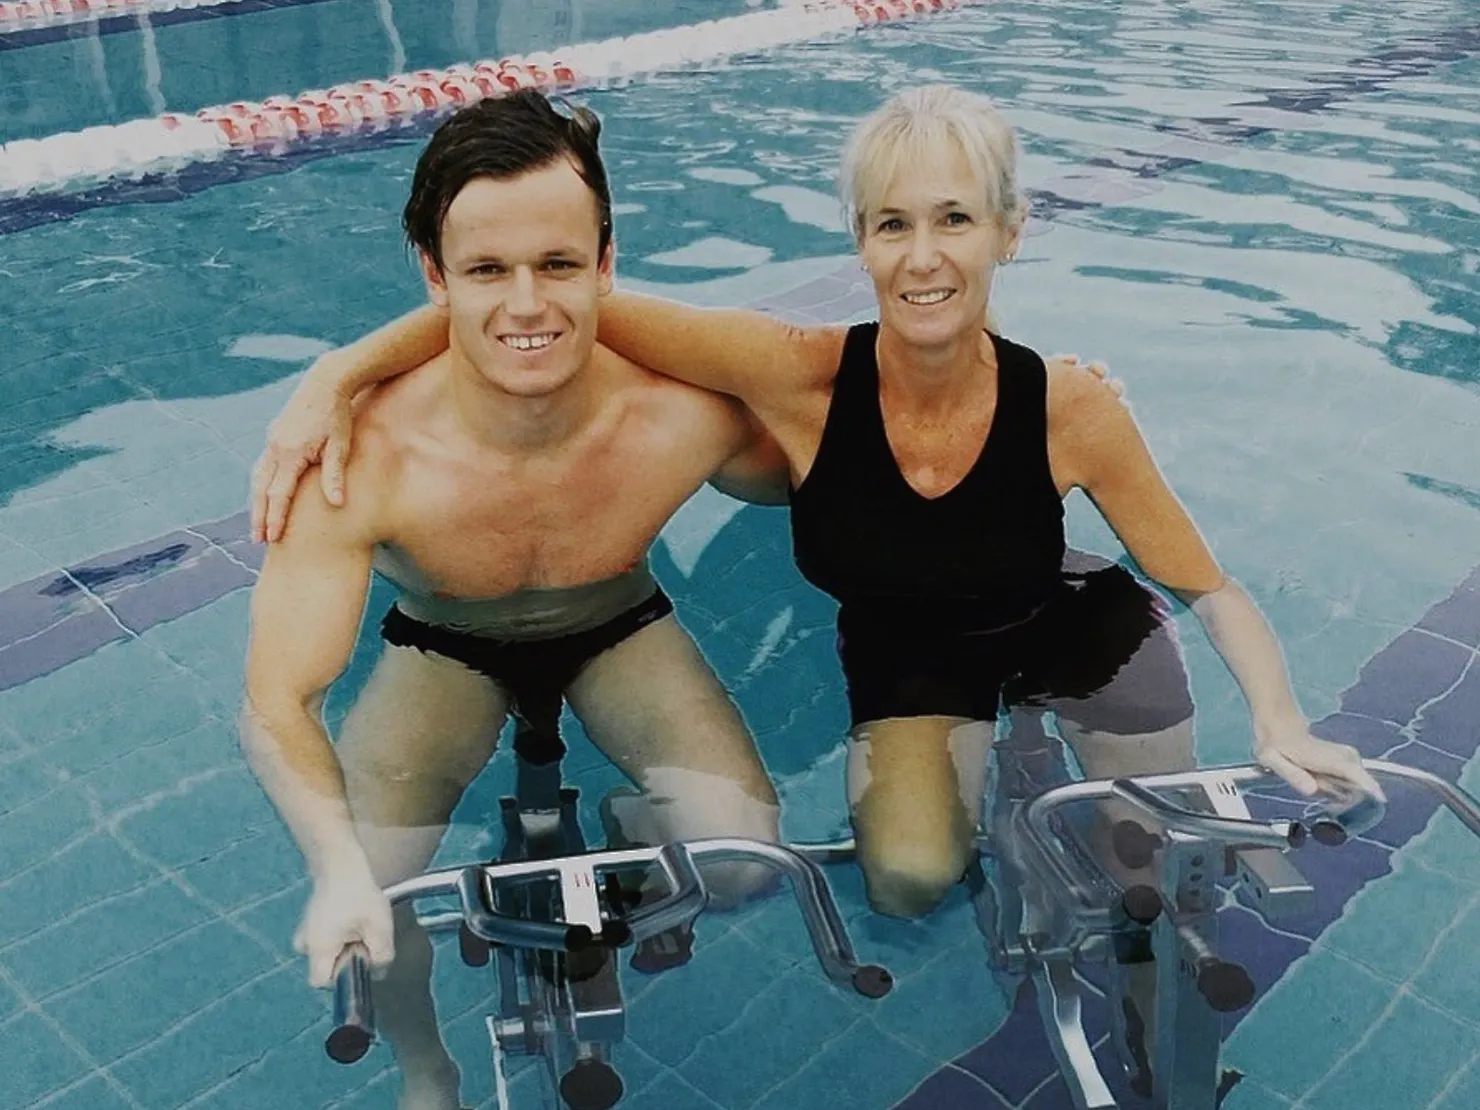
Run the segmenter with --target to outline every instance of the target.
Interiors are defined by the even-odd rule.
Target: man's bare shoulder
[[[700,387],[657,373],[627,359],[606,348],[598,346],[595,359],[610,387],[610,394],[632,412],[664,422],[690,421],[697,433],[709,435],[724,429],[742,430],[747,424],[743,403],[731,396]]]

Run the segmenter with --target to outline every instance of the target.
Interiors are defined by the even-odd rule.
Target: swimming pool
[[[1018,262],[1001,277],[999,312],[1010,335],[1041,348],[1106,358],[1120,376],[1159,459],[1216,550],[1281,632],[1302,704],[1326,732],[1479,786],[1480,470],[1473,444],[1480,421],[1479,22],[1466,3],[1033,3],[1015,0],[641,79],[594,93],[614,181],[621,280],[698,303],[761,303],[804,318],[855,320],[869,311],[830,192],[842,132],[889,91],[922,79],[955,79],[997,97],[1021,132],[1037,218]],[[421,289],[395,230],[422,129],[301,160],[153,186],[0,201],[0,285],[6,306],[0,446],[0,1057],[0,1108],[392,1106],[394,1085],[383,1049],[351,1069],[324,1060],[325,1001],[306,989],[287,943],[305,892],[296,855],[237,754],[234,735],[248,588],[257,559],[238,515],[263,428],[310,357],[416,303]],[[890,965],[900,984],[882,1004],[847,998],[820,979],[786,904],[702,922],[694,964],[650,980],[628,975],[629,1035],[620,1059],[633,1107],[1061,1107],[1047,1049],[990,977],[965,895],[918,924],[869,917],[851,870],[830,872],[862,957]],[[1229,1034],[1228,1061],[1248,1074],[1225,1106],[1460,1110],[1480,1103],[1480,1002],[1472,952],[1480,930],[1480,855],[1449,822],[1410,814],[1323,879],[1321,919],[1286,933],[1253,933],[1262,997]],[[0,139],[34,138],[102,123],[738,14],[745,3],[242,2],[170,17],[0,40]],[[655,552],[656,571],[750,721],[782,794],[789,836],[819,839],[842,829],[842,697],[831,652],[831,607],[796,576],[781,515],[704,493],[675,518]],[[1204,762],[1243,759],[1248,739],[1237,692],[1195,627],[1183,620]],[[480,982],[443,958],[438,995],[471,1106],[489,1106]],[[502,753],[468,794],[440,858],[497,850],[488,832],[511,771]],[[617,777],[578,737],[568,768],[592,805]],[[1076,500],[1070,539],[1117,556],[1112,538]],[[376,650],[368,635],[330,707],[342,713]]]

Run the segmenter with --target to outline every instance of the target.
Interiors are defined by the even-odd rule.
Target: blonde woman
[[[1123,568],[1065,551],[1063,497],[1085,490],[1142,571],[1191,606],[1241,687],[1252,713],[1254,757],[1302,793],[1379,791],[1354,749],[1313,737],[1293,695],[1278,642],[1249,596],[1226,576],[1159,471],[1131,415],[1108,384],[1071,360],[1050,360],[984,326],[995,272],[1018,250],[1027,211],[1013,132],[988,100],[953,86],[906,89],[860,123],[842,157],[841,188],[855,240],[878,297],[878,321],[849,327],[792,327],[752,311],[700,309],[617,291],[602,299],[599,342],[647,368],[739,399],[779,444],[789,467],[791,527],[798,566],[807,580],[839,601],[838,647],[852,719],[848,743],[848,796],[868,898],[880,913],[913,917],[930,911],[964,873],[985,788],[986,759],[1000,705],[1051,708],[1086,775],[1098,777],[1187,768],[1193,764],[1192,705],[1180,652],[1162,602]],[[348,446],[349,399],[363,388],[418,364],[446,346],[446,320],[424,308],[321,360],[280,419],[255,477],[254,528],[276,519],[307,461],[321,457],[329,500],[342,496],[339,475]]]

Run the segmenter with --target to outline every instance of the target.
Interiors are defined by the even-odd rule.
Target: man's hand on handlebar
[[[391,903],[366,867],[342,870],[314,883],[313,891],[294,939],[295,951],[309,958],[308,979],[313,988],[324,989],[332,986],[337,962],[346,948],[357,945],[363,949],[373,975],[378,978],[384,975],[395,956]]]

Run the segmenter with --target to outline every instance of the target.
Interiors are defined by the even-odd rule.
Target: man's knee
[[[940,904],[955,885],[961,881],[969,863],[970,849],[956,844],[914,844],[901,840],[887,840],[860,850],[859,861],[863,871],[868,900],[875,911],[890,916],[909,918],[924,916]]]
[[[611,810],[626,840],[649,844],[731,837],[778,844],[780,808],[770,782],[743,785],[721,776],[679,768],[655,769],[646,776],[646,792],[612,800]],[[710,896],[710,908],[723,910],[770,892],[776,886],[777,872],[767,865],[738,860],[701,863],[700,871]]]

